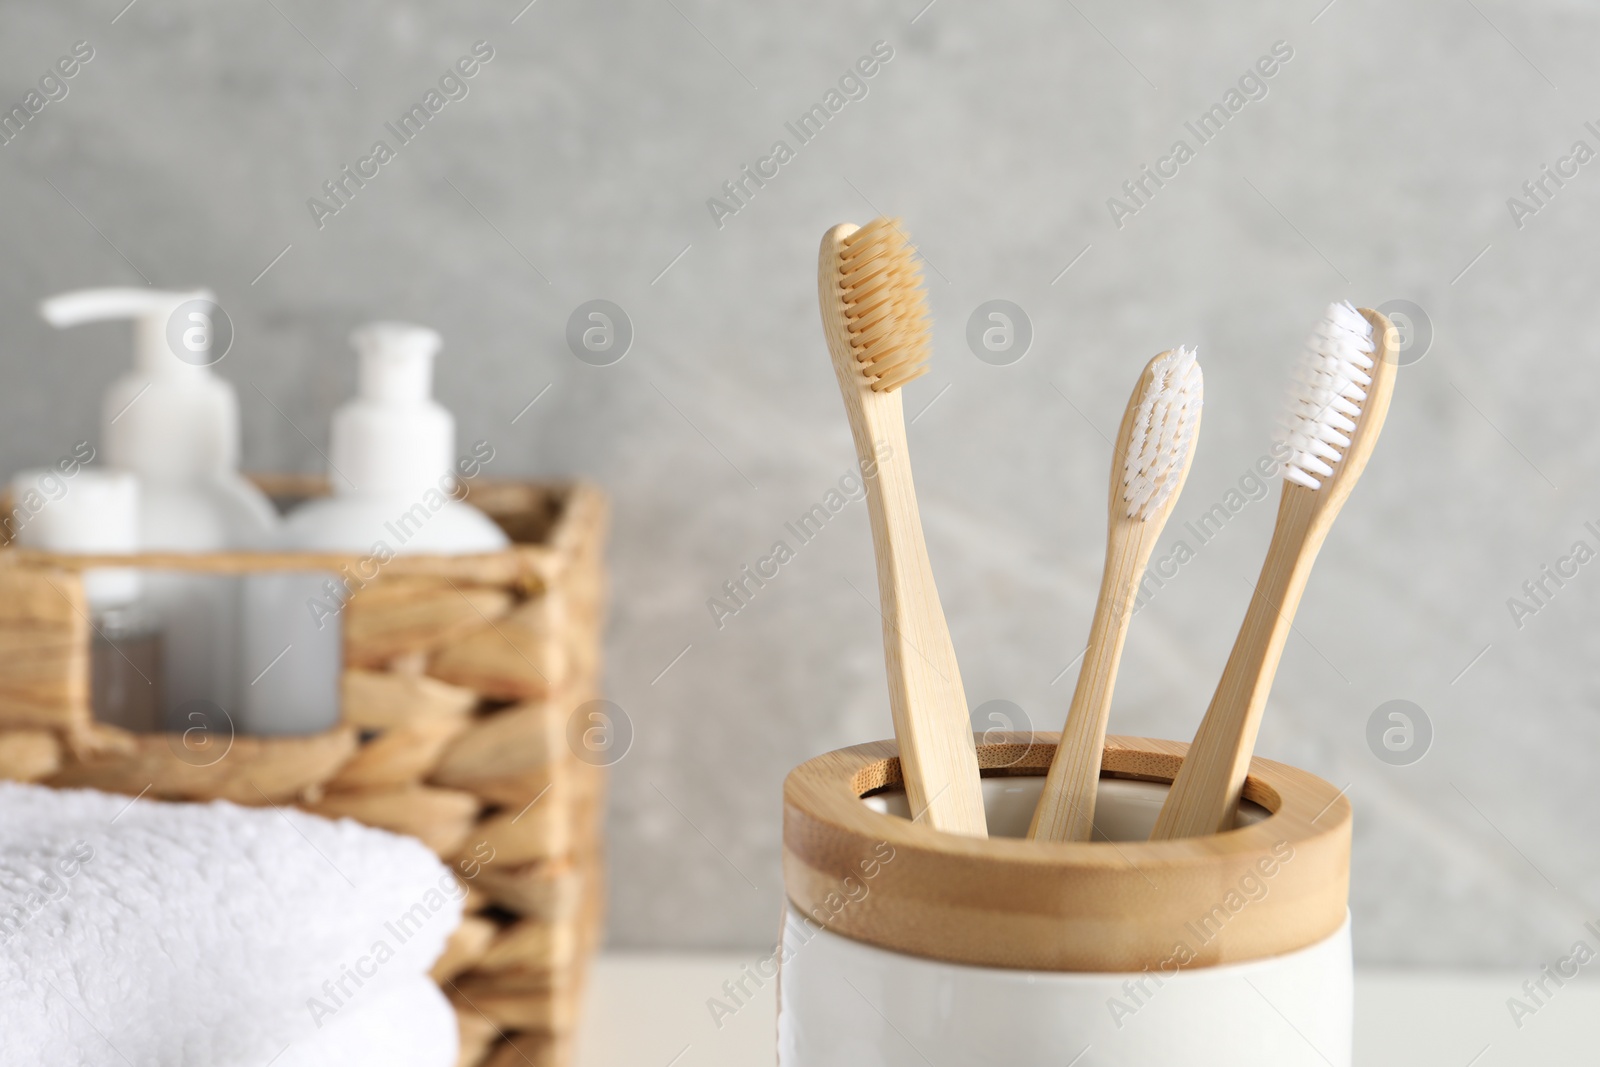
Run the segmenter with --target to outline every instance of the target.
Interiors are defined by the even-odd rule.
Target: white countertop
[[[1357,974],[1355,1062],[1362,1067],[1495,1067],[1600,1062],[1600,982],[1571,981],[1517,1027],[1506,1003],[1535,972],[1368,971]],[[757,1067],[774,1063],[775,1002],[772,982],[718,1029],[706,1005],[755,955],[606,955],[598,959],[591,977],[577,1067]]]

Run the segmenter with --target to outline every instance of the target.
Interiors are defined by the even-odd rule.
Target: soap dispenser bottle
[[[105,287],[73,292],[44,301],[40,311],[57,328],[106,319],[130,318],[134,325],[135,364],[105,395],[101,433],[107,464],[137,474],[141,491],[138,532],[142,552],[207,552],[275,547],[277,518],[266,497],[238,474],[239,428],[238,401],[231,385],[213,373],[210,347],[215,301],[207,290],[177,291]],[[228,709],[237,691],[238,580],[227,576],[172,571],[147,574],[145,603],[158,615],[163,636],[163,690],[167,728],[185,729],[199,702]]]
[[[330,730],[338,721],[343,606],[395,556],[406,554],[464,554],[499,551],[509,545],[508,537],[489,517],[461,500],[453,457],[455,424],[451,414],[431,398],[432,365],[441,342],[435,330],[401,323],[379,321],[353,332],[351,342],[359,354],[359,394],[336,410],[332,420],[329,455],[330,496],[308,502],[292,512],[283,524],[283,547],[290,551],[354,553],[359,557],[352,574],[302,573],[254,577],[248,582],[244,625],[245,673],[282,658],[246,689],[241,703],[247,733],[296,734]]]

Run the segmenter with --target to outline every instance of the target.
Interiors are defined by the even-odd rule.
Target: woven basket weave
[[[470,501],[493,517],[515,541],[505,552],[461,557],[396,557],[345,606],[341,724],[325,734],[283,738],[130,733],[93,721],[90,708],[90,622],[80,574],[86,567],[116,564],[226,574],[353,567],[357,556],[248,553],[85,557],[0,548],[0,778],[180,800],[226,799],[245,805],[289,805],[417,836],[454,869],[468,890],[466,917],[432,972],[458,1010],[464,1065],[557,1067],[568,1062],[587,961],[597,944],[602,909],[599,849],[604,769],[578,758],[568,736],[574,711],[598,696],[604,589],[605,500],[592,486],[473,485]],[[275,498],[304,497],[326,490],[317,479],[258,478]]]

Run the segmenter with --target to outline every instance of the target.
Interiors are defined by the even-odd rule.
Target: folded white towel
[[[385,1067],[446,1067],[455,1063],[458,1052],[458,1029],[454,1010],[435,982],[425,976],[415,976],[400,984],[376,992],[354,1003],[309,1037],[289,1046],[270,1067],[351,1067],[370,1064]],[[264,1067],[258,1060],[217,1067]]]
[[[121,796],[0,783],[0,1065],[264,1065],[288,1047],[303,1046],[338,1022],[350,1027],[365,1004],[381,1003],[387,990],[414,988],[460,920],[462,894],[450,872],[420,842],[344,820],[333,822],[295,810],[133,801]],[[352,1061],[315,1058],[305,1064]]]

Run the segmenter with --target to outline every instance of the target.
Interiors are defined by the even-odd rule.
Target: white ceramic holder
[[[1315,776],[1268,760],[1253,760],[1236,828],[1221,834],[1159,842],[1146,840],[1187,745],[1147,739],[1108,737],[1091,843],[1022,841],[1054,749],[1054,735],[1017,735],[979,746],[990,838],[941,834],[909,818],[892,741],[839,749],[796,768],[785,783],[784,860],[788,905],[784,921],[778,1038],[780,1067],[938,1067],[979,1064],[1031,1067],[1351,1067],[1352,975],[1347,904],[1351,809],[1341,792]]]

